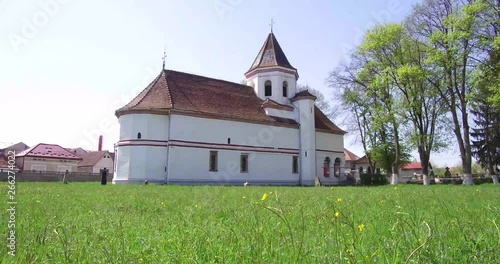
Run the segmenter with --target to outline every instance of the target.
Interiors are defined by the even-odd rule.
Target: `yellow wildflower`
[[[365,228],[365,225],[364,224],[360,224],[359,226],[358,224],[358,229],[361,233]]]
[[[334,214],[334,217],[337,218],[341,215],[340,214],[337,210]]]
[[[337,202],[341,203],[342,202],[342,198],[339,198],[338,197]]]
[[[242,199],[246,199],[246,196],[242,196]]]
[[[394,190],[397,190],[398,187],[396,187],[398,186],[394,187]]]
[[[264,193],[261,199],[263,201],[267,198],[268,194],[266,193]]]

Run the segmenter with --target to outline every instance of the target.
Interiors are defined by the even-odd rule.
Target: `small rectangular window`
[[[241,154],[240,161],[241,174],[242,173],[248,173],[248,154]]]
[[[217,162],[218,164],[217,157],[217,151],[210,151],[209,164],[209,171],[217,171]]]
[[[298,173],[298,156],[293,156],[292,167],[292,173]]]

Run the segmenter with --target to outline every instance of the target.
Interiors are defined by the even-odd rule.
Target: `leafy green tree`
[[[478,55],[478,40],[475,32],[479,32],[479,15],[484,7],[471,1],[449,0],[425,0],[422,4],[416,5],[411,16],[407,21],[415,37],[429,45],[427,62],[435,73],[441,75],[439,79],[428,79],[435,87],[439,93],[453,121],[453,130],[459,147],[464,174],[464,185],[473,185],[471,170],[472,162],[472,156],[470,136],[469,111],[469,102],[471,93],[473,89],[470,78],[474,73],[479,62]]]

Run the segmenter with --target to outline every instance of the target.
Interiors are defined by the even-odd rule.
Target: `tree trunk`
[[[422,173],[423,185],[430,185],[430,177],[428,176],[429,174],[429,164],[430,154],[425,152],[423,146],[419,147],[418,148],[418,149],[420,157],[422,169]]]
[[[430,185],[430,178],[427,174],[423,174],[423,185]]]
[[[464,173],[463,180],[463,184],[461,185],[472,185],[474,184],[473,180],[472,175],[471,173]]]
[[[391,185],[397,185],[399,182],[399,175],[396,173],[392,173],[391,178]]]
[[[499,180],[497,175],[496,174],[492,174],[491,176],[493,181],[493,184],[499,184]]]
[[[498,177],[495,173],[494,167],[493,164],[490,163],[487,169],[486,170],[485,177],[491,177],[494,185],[499,183],[498,178]]]

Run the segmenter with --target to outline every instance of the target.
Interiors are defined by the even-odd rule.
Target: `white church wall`
[[[130,114],[128,115],[123,115],[119,117],[120,129],[120,141],[125,140],[133,139],[137,139],[137,134],[141,132],[141,139],[158,140],[168,140],[168,124],[169,116],[165,115],[143,114]]]
[[[292,111],[282,110],[271,108],[265,108],[265,111],[267,115],[291,119],[296,119],[296,111]]]
[[[343,136],[335,134],[316,132],[316,166],[319,178],[322,183],[330,185],[337,184],[342,181],[346,180],[345,171],[345,156],[343,151],[344,147],[343,142]],[[340,168],[340,177],[334,177],[334,163],[337,158],[341,159]],[[329,177],[324,177],[324,162],[327,157],[330,157]]]
[[[237,185],[242,185],[246,182],[257,185],[260,184],[299,185],[299,174],[292,172],[292,163],[294,155],[290,154],[260,153],[259,152],[195,148],[175,147],[171,147],[170,152],[170,163],[171,167],[169,171],[168,180],[168,184],[187,184],[195,182],[198,184]],[[217,151],[217,171],[209,171],[209,156],[210,151]],[[244,153],[249,155],[248,166],[248,173],[241,172],[240,161],[240,155]]]
[[[290,104],[290,98],[294,97],[296,90],[296,80],[294,75],[277,71],[259,73],[253,76],[247,83],[253,85],[256,92],[257,96],[264,100],[264,99],[269,98],[281,104]],[[265,97],[265,82],[269,80],[272,84],[272,96]],[[283,89],[282,91],[284,81],[287,81],[288,87],[287,96],[283,98]]]
[[[170,140],[178,140],[207,143],[212,143],[229,145],[233,144],[255,146],[264,146],[280,148],[288,148],[299,149],[298,134],[298,129],[294,128],[280,127],[231,121],[176,115],[172,115],[171,120],[171,127],[172,125]],[[227,144],[229,137],[231,140],[231,144]]]
[[[151,182],[165,182],[168,151],[167,145],[167,141],[169,137],[169,123],[170,117],[165,115],[141,114],[131,114],[127,115],[123,115],[119,117],[120,129],[120,142],[118,142],[116,152],[116,172],[113,179],[113,183],[139,183],[147,180]],[[141,139],[137,138],[137,133],[141,133]]]
[[[334,151],[338,151],[342,153],[343,153],[344,147],[343,141],[343,137],[342,135],[332,134],[328,133],[316,132],[316,148],[318,149]]]
[[[168,183],[187,183],[194,180],[200,183],[226,184],[241,184],[247,181],[251,183],[285,184],[294,185],[298,184],[299,174],[292,173],[293,156],[298,156],[298,129],[261,125],[230,121],[174,115],[172,116],[171,143],[169,160]],[[210,151],[218,151],[218,172],[209,172],[209,159]],[[240,168],[240,157],[242,153],[249,154],[248,173],[241,173]],[[231,143],[227,144],[230,137]]]
[[[113,183],[142,183],[146,180],[153,182],[162,183],[166,180],[167,152],[167,147],[136,146],[132,146],[128,145],[126,146],[121,146],[117,152],[116,163],[117,161],[117,172],[113,179]]]

